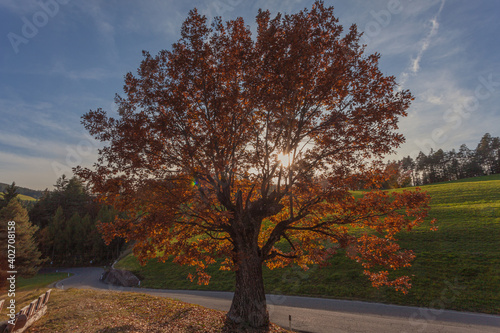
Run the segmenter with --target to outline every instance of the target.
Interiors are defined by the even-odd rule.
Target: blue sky
[[[135,72],[142,58],[142,49],[154,54],[163,49],[168,49],[179,37],[180,27],[189,10],[195,7],[209,17],[220,16],[225,20],[242,16],[252,28],[258,8],[269,9],[274,14],[278,12],[291,13],[312,5],[313,1],[247,0],[180,1],[168,0],[0,0],[0,181],[37,189],[51,188],[61,174],[71,175],[71,167],[80,164],[89,166],[96,160],[99,144],[89,137],[80,123],[80,117],[91,109],[102,108],[114,113],[113,95],[122,92],[123,76],[129,71]],[[398,158],[434,148],[453,149],[464,143],[473,149],[485,132],[500,137],[500,1],[492,0],[463,1],[459,0],[378,0],[372,1],[348,0],[325,1],[325,5],[334,5],[337,16],[345,28],[355,22],[364,33],[368,53],[379,52],[382,56],[380,66],[384,74],[395,75],[403,88],[410,89],[416,98],[409,111],[409,116],[400,121],[400,130],[408,140],[392,158]]]

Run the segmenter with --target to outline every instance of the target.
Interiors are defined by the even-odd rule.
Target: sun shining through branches
[[[404,117],[413,97],[409,91],[399,91],[394,77],[382,75],[378,67],[379,54],[366,55],[355,24],[345,31],[333,13],[333,7],[325,7],[321,0],[297,14],[271,16],[270,11],[259,11],[256,18],[257,34],[254,38],[242,18],[226,22],[216,19],[210,27],[205,17],[192,10],[183,25],[179,41],[154,57],[146,52],[137,74],[126,74],[123,97],[117,97],[119,118],[113,119],[100,109],[85,114],[82,121],[89,132],[106,144],[94,169],[76,168],[75,173],[85,179],[102,202],[112,205],[123,213],[114,222],[100,225],[108,241],[117,236],[136,241],[134,252],[142,261],[159,255],[163,261],[173,256],[175,263],[196,266],[200,283],[209,282],[204,268],[222,258],[222,268],[235,270],[235,292],[228,318],[232,323],[259,327],[268,325],[262,270],[263,264],[273,267],[295,264],[305,268],[313,264],[322,264],[339,249],[347,247],[349,257],[363,265],[374,286],[386,285],[405,292],[410,287],[409,278],[399,276],[395,270],[411,263],[414,254],[397,246],[397,232],[419,226],[427,215],[429,197],[418,190],[391,195],[375,190],[356,200],[349,191],[354,188],[375,189],[385,178],[376,165],[366,161],[381,159],[405,141],[403,135],[397,132],[399,117]]]
[[[277,159],[282,166],[285,167],[291,167],[289,166],[293,163],[293,159],[291,155],[290,154],[286,154],[282,152],[277,155]]]

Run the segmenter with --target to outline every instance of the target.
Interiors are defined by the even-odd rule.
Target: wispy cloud
[[[23,153],[33,154],[33,152],[48,156],[62,156],[66,145],[76,144],[82,141],[88,141],[85,130],[80,124],[80,114],[70,112],[66,111],[73,108],[80,103],[87,102],[92,99],[81,96],[68,96],[68,101],[58,100],[57,104],[40,101],[38,102],[29,103],[18,98],[6,99],[0,98],[0,111],[2,115],[2,121],[0,124],[0,150],[2,145],[8,147],[16,147],[23,149]],[[58,139],[65,138],[61,141]]]
[[[137,69],[142,49],[155,53],[160,49],[168,49],[180,36],[181,25],[190,9],[197,7],[199,12],[210,17],[220,15],[224,21],[241,15],[254,33],[257,8],[270,9],[273,16],[278,12],[293,13],[312,6],[314,0],[267,1],[263,0],[235,0],[181,1],[151,0],[140,2],[132,0],[94,0],[76,1],[70,0],[58,16],[46,24],[40,31],[18,55],[8,51],[0,60],[0,182],[17,182],[22,186],[38,188],[52,187],[57,176],[52,163],[59,163],[69,170],[78,162],[91,164],[95,159],[94,150],[103,146],[86,135],[80,123],[82,114],[99,107],[116,114],[113,97],[116,92],[122,93],[123,73]],[[498,137],[500,76],[499,48],[495,38],[500,34],[500,24],[496,14],[500,8],[500,2],[495,1],[437,0],[416,1],[362,0],[338,1],[326,0],[326,6],[335,5],[335,13],[346,30],[353,22],[368,36],[366,53],[381,52],[380,69],[386,75],[393,75],[416,97],[407,117],[400,121],[400,131],[408,139],[400,154],[408,155],[417,150],[428,152],[431,146],[447,150],[458,147],[462,142],[473,146],[486,131]],[[3,45],[10,48],[6,28],[20,35],[26,20],[32,23],[34,15],[44,10],[40,5],[50,0],[0,0],[0,9],[5,31]],[[490,98],[479,98],[475,111],[468,111],[463,106],[474,101],[477,88],[482,96],[490,94]],[[480,79],[491,81],[487,86],[481,86]]]
[[[485,132],[498,133],[498,123],[500,123],[500,115],[497,111],[497,98],[492,94],[487,98],[477,100],[478,106],[474,108],[467,107],[476,92],[476,88],[482,84],[476,78],[476,85],[464,86],[457,75],[454,67],[433,71],[424,70],[411,81],[412,86],[419,87],[414,93],[416,97],[412,105],[407,118],[401,119],[400,128],[407,140],[398,152],[399,155],[415,157],[420,150],[427,154],[431,148],[435,150],[441,148],[445,150],[458,149],[461,144],[476,144]],[[479,91],[485,91],[484,87]]]
[[[430,30],[420,43],[420,47],[416,56],[411,59],[410,65],[405,72],[401,73],[401,78],[400,85],[403,86],[406,82],[410,76],[414,76],[419,72],[420,68],[420,63],[424,54],[430,46],[431,42],[437,33],[439,29],[439,24],[438,20],[439,16],[443,9],[446,0],[442,0],[438,11],[432,19],[430,20],[431,26]]]
[[[111,59],[119,59],[116,42],[115,40],[116,36],[114,17],[113,13],[104,9],[105,7],[101,1],[91,0],[81,2],[74,2],[80,9],[83,12],[90,16],[98,32],[98,37],[102,44],[105,48],[108,55]]]
[[[111,71],[107,69],[101,68],[88,68],[84,70],[68,70],[62,62],[56,62],[53,68],[51,69],[49,74],[56,75],[61,75],[67,78],[74,80],[99,80],[106,79],[112,77],[117,75]]]
[[[21,180],[30,184],[26,186],[40,189],[50,187],[55,181],[59,177],[63,174],[70,176],[72,175],[72,168],[78,165],[91,166],[98,156],[97,151],[98,146],[93,140],[88,137],[82,137],[80,142],[72,144],[41,139],[2,131],[0,134],[0,147],[5,146],[0,151],[0,169],[4,175],[7,174],[14,179],[6,179],[3,177],[0,181],[8,183]]]
[[[22,156],[16,153],[0,152],[0,169],[2,173],[0,181],[6,183],[10,183],[15,181],[17,185],[37,189],[52,188],[52,184],[54,184],[56,177],[51,167],[52,160],[46,158],[27,156]],[[35,164],[36,169],[32,168]]]
[[[39,10],[40,8],[37,0],[25,0],[21,1],[17,0],[0,0],[0,7],[2,7],[11,11],[17,14],[18,15],[25,15],[29,13],[31,13],[35,10]]]
[[[38,138],[25,136],[19,134],[2,131],[0,134],[0,144],[13,148],[20,149],[26,152],[27,155],[45,156],[53,158],[65,156],[65,148],[67,144],[61,142],[57,142],[48,140],[42,140]]]

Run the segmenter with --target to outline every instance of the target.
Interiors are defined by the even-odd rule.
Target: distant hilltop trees
[[[480,176],[500,173],[500,137],[493,137],[487,132],[481,139],[476,148],[472,150],[468,148],[465,144],[462,144],[458,150],[444,151],[442,149],[436,150],[432,150],[426,155],[423,151],[415,158],[408,156],[398,161],[390,161],[385,169],[392,175],[384,184],[384,188],[394,188],[410,186],[416,186]]]
[[[29,189],[30,188],[18,187],[16,185],[16,190],[17,194],[25,195],[33,198],[38,199],[42,197],[44,192],[44,191]],[[4,192],[11,185],[4,183],[0,183],[0,192]]]

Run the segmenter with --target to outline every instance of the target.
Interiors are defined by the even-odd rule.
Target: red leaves
[[[382,75],[378,67],[379,54],[365,55],[355,24],[345,34],[331,7],[318,0],[310,11],[306,9],[296,14],[272,17],[268,11],[259,11],[257,18],[257,37],[252,39],[250,30],[241,18],[223,23],[217,19],[211,28],[206,25],[206,18],[192,10],[182,27],[181,38],[169,51],[162,51],[155,57],[146,52],[136,75],[129,73],[125,79],[125,97],[115,98],[119,108],[119,119],[109,118],[100,108],[83,116],[83,124],[97,139],[106,142],[94,170],[78,168],[74,171],[89,183],[100,200],[116,207],[123,214],[114,222],[100,227],[108,240],[116,236],[136,241],[135,252],[142,261],[154,257],[165,259],[172,255],[178,263],[196,266],[200,283],[209,282],[203,268],[220,258],[224,258],[223,269],[237,269],[238,262],[249,250],[272,268],[294,263],[304,267],[316,263],[321,264],[340,248],[349,248],[351,257],[361,262],[369,271],[384,266],[393,269],[408,266],[413,254],[401,250],[395,243],[396,234],[404,230],[411,230],[422,223],[427,215],[429,197],[419,191],[396,193],[391,196],[385,192],[373,191],[356,200],[348,189],[375,188],[386,178],[376,166],[370,167],[367,161],[392,151],[405,140],[397,131],[398,118],[405,115],[413,96],[407,91],[396,92],[396,78]],[[369,272],[374,285],[384,284],[403,288],[407,282],[403,279],[390,280],[383,272]],[[281,165],[275,156],[290,154],[291,164]]]
[[[370,279],[375,287],[385,285],[393,287],[397,290],[405,292],[410,286],[408,277],[398,277],[390,280],[387,271],[379,270],[384,267],[393,270],[410,266],[415,257],[414,253],[409,250],[403,250],[396,242],[396,237],[399,232],[410,231],[423,223],[428,211],[429,196],[418,189],[414,191],[393,192],[390,196],[388,192],[374,191],[365,194],[362,198],[353,201],[349,198],[348,202],[342,205],[343,209],[347,209],[349,213],[347,219],[336,222],[344,224],[350,221],[350,225],[353,230],[360,228],[366,232],[356,237],[349,233],[349,229],[338,229],[339,233],[333,238],[338,240],[341,246],[348,249],[347,256],[361,263]],[[434,229],[434,220],[430,221],[431,229]]]
[[[372,272],[365,270],[363,274],[367,275],[372,282],[372,285],[377,288],[383,286],[389,286],[395,288],[395,290],[400,291],[405,294],[406,294],[411,287],[410,278],[406,276],[399,277],[393,280],[389,280],[389,272],[387,271]]]

